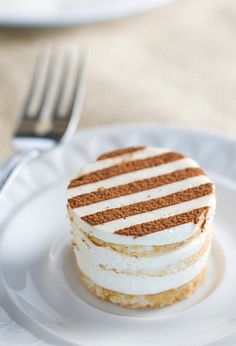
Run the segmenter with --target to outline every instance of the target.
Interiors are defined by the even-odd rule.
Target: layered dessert
[[[212,234],[211,222],[214,216],[216,202],[214,184],[201,168],[196,161],[170,149],[149,147],[128,147],[109,152],[102,155],[94,162],[84,166],[68,186],[68,208],[72,229],[72,242],[81,279],[88,290],[98,297],[126,307],[138,308],[145,307],[160,307],[171,304],[190,296],[202,282],[206,274],[208,258],[211,246]]]

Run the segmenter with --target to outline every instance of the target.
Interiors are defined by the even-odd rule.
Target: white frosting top
[[[76,206],[71,207],[70,200],[76,199],[78,200],[86,194],[96,194],[100,190],[107,190],[113,187],[119,187],[145,179],[162,178],[164,175],[177,173],[182,170],[197,168],[200,166],[191,158],[181,157],[175,160],[155,165],[151,165],[144,168],[110,176],[91,182],[68,188],[68,196],[70,208],[70,213],[77,228],[104,241],[120,244],[131,245],[161,245],[174,243],[185,240],[195,234],[199,229],[206,217],[206,227],[211,222],[215,209],[215,196],[214,191],[208,194],[204,194],[192,199],[180,200],[179,203],[172,204],[149,211],[144,210],[136,214],[129,215],[124,218],[120,215],[111,220],[94,224],[91,224],[83,219],[86,216],[120,208],[124,206],[130,206],[140,202],[144,202],[182,192],[188,189],[196,188],[213,182],[203,172],[174,181],[132,193],[118,196],[114,198],[105,199],[93,202],[86,205]],[[91,163],[82,168],[76,178],[84,177],[85,175],[109,168],[127,162],[134,162],[172,153],[169,149],[146,147],[147,148],[137,150],[132,153],[120,155]],[[181,214],[190,212],[197,209],[207,207],[207,214],[200,216],[197,223],[192,221],[180,224],[161,230],[153,231],[148,234],[135,237],[131,235],[118,234],[117,231],[132,227],[136,225],[166,219]]]

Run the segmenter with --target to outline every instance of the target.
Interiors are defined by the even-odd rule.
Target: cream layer
[[[75,252],[78,252],[78,260],[82,257],[84,261],[88,262],[90,266],[102,268],[105,270],[113,270],[118,273],[123,271],[133,273],[141,272],[146,275],[152,275],[159,272],[165,272],[165,267],[167,272],[175,272],[181,262],[195,255],[204,247],[206,240],[210,235],[210,231],[203,233],[198,237],[187,243],[173,250],[149,256],[128,256],[118,252],[108,247],[97,246],[87,238],[85,234],[81,232],[75,237],[72,238],[76,244]]]
[[[199,260],[192,265],[187,267],[185,270],[175,273],[162,276],[136,275],[132,275],[105,270],[98,265],[95,265],[89,261],[87,257],[75,248],[75,254],[79,268],[85,274],[96,284],[107,289],[113,290],[121,293],[137,295],[158,293],[181,286],[194,278],[206,264],[208,259],[210,247]]]

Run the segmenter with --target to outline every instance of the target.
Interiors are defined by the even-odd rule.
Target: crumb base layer
[[[155,294],[143,295],[130,295],[121,293],[111,290],[102,287],[96,284],[89,278],[80,270],[79,271],[81,280],[85,287],[94,295],[104,300],[129,308],[159,308],[167,305],[171,305],[188,297],[192,295],[200,284],[204,281],[207,273],[207,264],[192,280],[185,284],[177,288],[169,290]]]

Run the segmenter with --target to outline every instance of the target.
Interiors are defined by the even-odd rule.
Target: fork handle
[[[41,151],[37,149],[30,149],[30,150],[18,153],[17,153],[5,161],[0,167],[0,197],[3,197],[2,196],[11,184],[20,173],[21,171],[25,166],[29,162],[40,155]]]

